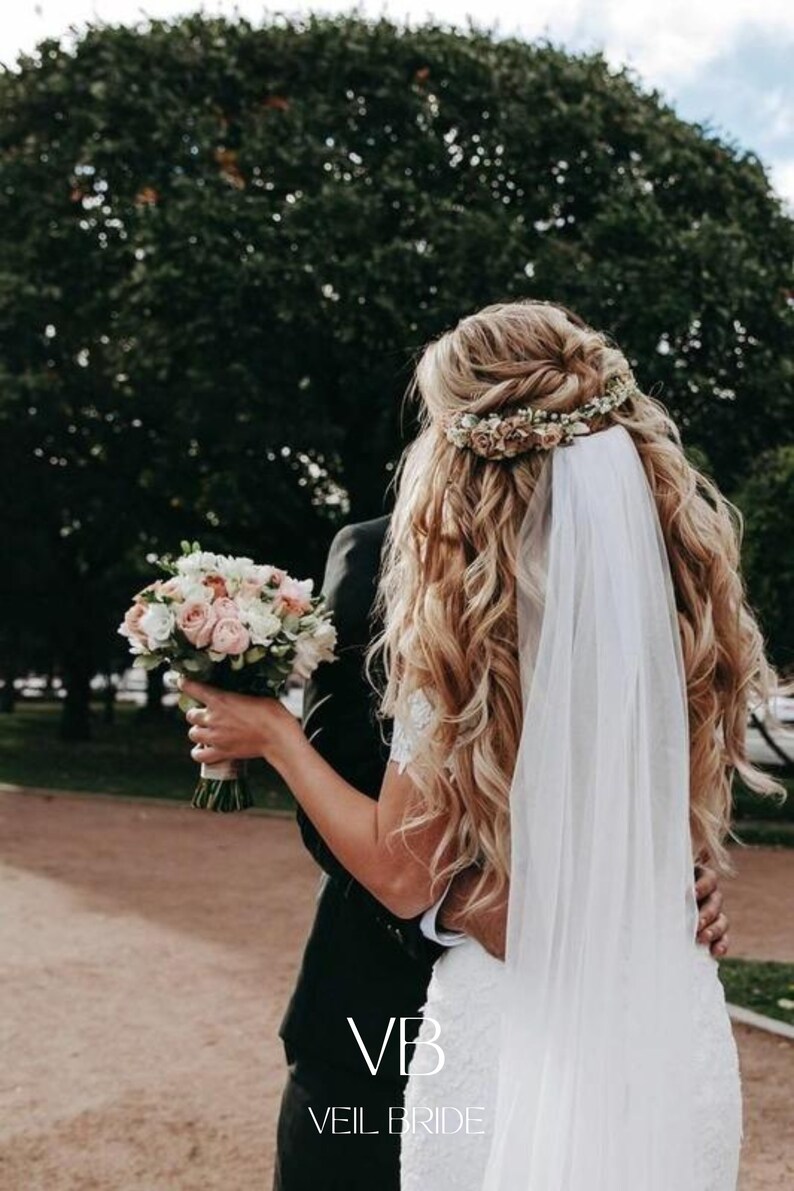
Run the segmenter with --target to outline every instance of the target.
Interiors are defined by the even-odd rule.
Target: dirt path
[[[269,1191],[275,1117],[283,1072],[277,1026],[286,1002],[312,909],[317,874],[289,820],[199,814],[189,808],[0,793],[0,1055],[0,1189],[14,1191]],[[746,1096],[746,1138],[741,1191],[794,1187],[794,1044],[738,1027]],[[739,854],[740,876],[730,892],[735,954],[794,960],[794,940],[781,917],[794,897],[794,852],[756,851]]]

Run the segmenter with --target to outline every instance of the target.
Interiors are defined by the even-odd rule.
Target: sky
[[[57,37],[88,22],[135,23],[149,17],[165,19],[198,10],[232,16],[237,12],[255,22],[277,11],[289,14],[355,11],[374,19],[381,15],[416,24],[430,18],[465,29],[469,18],[479,27],[530,40],[545,37],[573,51],[602,50],[612,64],[631,66],[643,85],[659,90],[682,118],[704,124],[742,149],[753,150],[769,168],[774,186],[794,210],[794,4],[789,0],[384,0],[347,3],[342,0],[291,0],[283,5],[268,7],[256,0],[75,0],[19,0],[3,4],[0,14],[0,62],[9,65],[44,37]]]

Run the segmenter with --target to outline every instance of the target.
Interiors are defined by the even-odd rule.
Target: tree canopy
[[[348,17],[274,21],[262,27],[197,16],[171,23],[89,29],[73,47],[50,41],[0,76],[0,417],[4,517],[19,529],[36,519],[35,561],[66,585],[74,640],[98,664],[121,591],[146,551],[171,549],[181,537],[274,560],[316,576],[329,535],[342,518],[379,515],[393,463],[412,424],[400,406],[416,353],[426,340],[481,304],[526,295],[558,299],[613,335],[631,358],[641,383],[659,394],[679,420],[688,444],[704,452],[723,487],[736,488],[760,451],[790,438],[794,401],[792,352],[794,231],[758,159],[676,116],[669,106],[599,57],[431,25],[410,29]]]
[[[736,499],[744,517],[744,539],[743,560],[748,587],[759,613],[762,626],[773,647],[776,662],[781,668],[790,669],[794,663],[794,554],[791,543],[794,524],[794,444],[775,448],[759,456]]]

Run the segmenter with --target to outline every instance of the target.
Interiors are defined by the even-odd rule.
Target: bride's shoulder
[[[429,723],[432,713],[432,706],[424,690],[417,690],[410,694],[407,701],[407,716],[395,717],[393,724],[393,730],[390,754],[390,759],[398,764],[401,774],[414,755],[418,738]]]

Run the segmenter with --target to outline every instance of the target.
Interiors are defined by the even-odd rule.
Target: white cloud
[[[96,21],[132,23],[145,17],[168,18],[203,8],[207,13],[240,14],[256,22],[276,10],[291,13],[356,11],[373,18],[383,15],[417,24],[432,17],[443,23],[465,28],[469,14],[479,27],[495,28],[498,35],[517,35],[529,40],[545,36],[574,50],[601,49],[614,65],[630,64],[646,84],[659,88],[672,100],[685,89],[693,90],[712,66],[742,43],[743,38],[760,35],[794,47],[794,4],[789,0],[359,0],[285,0],[285,4],[264,5],[260,0],[177,0],[39,0],[36,5],[6,3],[0,11],[0,61],[12,63],[21,49],[30,50],[42,37],[63,34],[70,25]],[[765,157],[770,163],[779,190],[794,199],[791,162],[794,158],[794,111],[790,101],[778,90],[765,92],[763,78],[737,77],[736,84],[745,86],[756,110],[766,107],[774,143],[765,135]],[[702,116],[719,118],[721,112],[709,110]]]
[[[597,6],[582,1],[582,28],[602,43],[610,59],[620,62],[628,60],[650,81],[659,86],[669,86],[691,80],[704,67],[727,52],[747,32],[762,32],[768,36],[794,39],[794,7],[789,0],[691,0],[603,0]]]
[[[760,106],[760,113],[765,125],[765,131],[766,139],[771,142],[778,141],[789,142],[794,148],[794,104],[790,95],[785,94],[782,88],[778,87],[762,96]]]
[[[384,14],[418,23],[430,17],[464,27],[469,13],[479,26],[496,26],[504,35],[516,33],[529,38],[546,35],[565,44],[602,47],[613,62],[629,61],[652,82],[664,86],[690,78],[706,64],[723,54],[747,30],[760,30],[769,35],[794,38],[794,7],[789,0],[555,0],[435,0],[364,0],[360,3],[330,0],[294,1],[283,6],[284,11],[349,11],[355,8],[372,17]],[[141,0],[40,0],[34,5],[4,5],[0,17],[0,59],[9,62],[20,48],[30,49],[40,37],[62,33],[71,24],[81,25],[88,21],[132,22],[146,15],[163,18],[203,8],[208,12],[232,15],[236,11],[256,21],[270,8],[257,0]]]
[[[771,165],[770,170],[773,185],[778,194],[784,199],[793,217],[794,215],[794,156],[787,160],[779,160]]]

